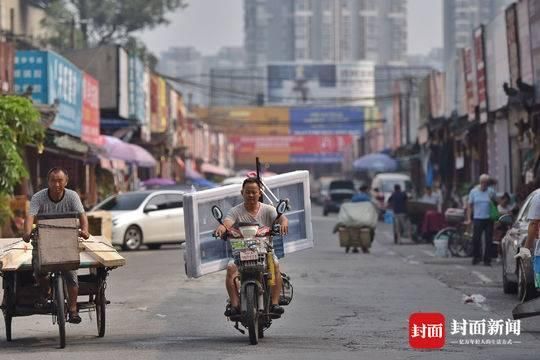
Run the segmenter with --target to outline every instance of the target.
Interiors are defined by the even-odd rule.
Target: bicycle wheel
[[[15,274],[6,274],[3,279],[4,285],[4,305],[3,312],[5,323],[5,331],[6,339],[8,342],[12,341],[12,321],[14,312],[15,304],[15,293],[14,289],[15,283],[14,278]]]
[[[98,283],[98,292],[95,299],[96,320],[98,333],[98,337],[104,337],[105,333],[106,317],[106,306],[105,287],[106,289],[104,278],[101,278]]]
[[[463,246],[462,237],[457,229],[453,227],[448,227],[441,230],[435,235],[435,239],[447,238],[448,242],[448,249],[451,255],[455,257],[461,257],[465,256]]]
[[[60,348],[65,348],[66,342],[65,324],[66,322],[65,301],[64,284],[64,280],[61,274],[57,273],[54,280],[54,296],[56,315],[56,319],[58,326],[59,330],[60,342]]]

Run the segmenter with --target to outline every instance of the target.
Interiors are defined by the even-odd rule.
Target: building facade
[[[245,48],[249,65],[263,65],[268,62],[285,61],[349,62],[367,60],[383,64],[402,64],[406,62],[407,44],[407,0],[401,0],[274,0],[244,0],[245,16]]]
[[[444,26],[443,30],[444,36],[444,60],[446,64],[456,56],[458,49],[464,48],[470,45],[472,41],[472,31],[480,25],[488,23],[508,5],[513,1],[509,0],[444,0],[443,16]]]

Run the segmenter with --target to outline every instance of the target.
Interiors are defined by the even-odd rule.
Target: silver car
[[[524,244],[527,238],[529,221],[528,218],[528,212],[534,196],[540,192],[540,190],[536,190],[528,196],[519,211],[516,217],[511,222],[511,226],[503,238],[501,243],[502,269],[502,275],[503,291],[506,293],[517,293],[520,301],[526,301],[531,299],[537,297],[537,293],[534,282],[534,275],[531,258],[524,259],[520,257],[516,259],[515,257],[519,250]]]
[[[143,243],[150,249],[159,249],[162,244],[173,243],[180,243],[185,241],[184,216],[183,209],[183,196],[184,192],[176,190],[150,190],[131,192],[110,196],[91,210],[104,210],[112,213],[112,244],[120,246],[125,250],[137,250]]]

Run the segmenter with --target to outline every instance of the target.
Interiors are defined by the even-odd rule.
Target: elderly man
[[[473,223],[473,257],[472,264],[475,265],[479,263],[481,259],[481,253],[482,245],[481,241],[483,233],[485,241],[483,263],[487,266],[491,266],[491,252],[493,237],[493,228],[494,224],[490,217],[490,211],[491,203],[496,201],[496,194],[494,190],[489,187],[490,177],[486,174],[482,174],[479,179],[479,186],[472,189],[468,196],[467,219],[466,224]]]
[[[58,167],[54,167],[47,173],[48,187],[34,194],[30,203],[30,210],[25,222],[23,240],[28,243],[31,239],[31,233],[34,222],[37,215],[46,214],[70,213],[77,212],[79,215],[80,227],[79,235],[86,239],[89,237],[88,230],[88,221],[81,201],[78,195],[74,190],[65,189],[69,179],[66,170]],[[64,272],[64,278],[67,284],[68,296],[69,315],[68,322],[76,324],[81,322],[77,307],[78,287],[77,271]],[[49,281],[46,274],[38,272],[35,262],[37,259],[37,247],[34,247],[33,256],[34,275],[43,292],[41,300],[39,305],[43,306],[46,302],[49,295]]]

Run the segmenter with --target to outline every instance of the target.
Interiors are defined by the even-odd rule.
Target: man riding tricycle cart
[[[95,312],[98,336],[103,337],[105,333],[106,306],[108,302],[105,295],[106,281],[109,271],[125,264],[125,259],[121,257],[105,238],[101,237],[80,238],[77,214],[72,215],[64,213],[55,215],[38,216],[37,225],[32,234],[31,244],[19,239],[0,239],[0,274],[2,278],[3,297],[1,307],[4,316],[6,337],[7,341],[12,341],[12,323],[14,318],[33,315],[52,315],[52,322],[59,327],[59,347],[64,349],[66,342],[66,332],[65,325],[67,321],[80,323],[79,311]],[[74,299],[70,298],[70,286],[76,286],[78,298]],[[88,273],[83,275],[75,273],[79,269],[88,269]],[[70,304],[75,305],[77,318],[70,311]]]

